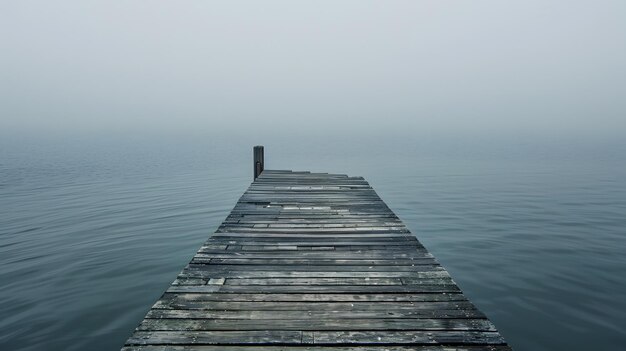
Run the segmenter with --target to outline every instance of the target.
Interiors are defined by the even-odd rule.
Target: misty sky
[[[312,129],[423,131],[519,130],[622,133],[626,131],[626,0],[422,1],[109,1],[15,1],[0,1],[0,127],[5,131],[207,131],[276,128],[283,130]]]

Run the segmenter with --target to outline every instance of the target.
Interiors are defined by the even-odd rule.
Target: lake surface
[[[626,344],[626,141],[596,138],[498,137],[420,137],[363,135],[347,137],[339,135],[253,138],[220,135],[203,137],[35,138],[4,136],[0,143],[0,350],[118,350],[149,309],[212,232],[216,229],[251,181],[253,144],[265,144],[267,168],[330,172],[364,176],[417,237],[437,257],[472,301],[488,315],[515,350],[618,350]]]

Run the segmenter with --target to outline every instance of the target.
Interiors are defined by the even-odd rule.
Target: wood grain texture
[[[491,322],[462,293],[450,275],[408,230],[363,178],[334,174],[265,170],[241,197],[229,215],[177,277],[171,286],[151,308],[122,350],[229,350],[233,351],[264,350],[333,350],[356,351],[383,350],[413,350],[432,351],[455,350],[477,351],[481,350],[506,351],[510,348]]]

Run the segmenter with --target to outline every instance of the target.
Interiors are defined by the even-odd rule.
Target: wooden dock
[[[378,350],[511,350],[494,326],[462,293],[448,273],[408,230],[363,178],[336,174],[264,170],[243,195],[225,221],[200,249],[161,298],[156,302],[122,350],[238,350],[351,350],[355,351]]]

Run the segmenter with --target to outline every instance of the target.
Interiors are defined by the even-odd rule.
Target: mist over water
[[[113,135],[129,131],[183,132],[198,131],[208,134],[226,130],[235,133],[244,130],[299,132],[306,130],[326,131],[338,128],[348,132],[362,131],[463,132],[548,132],[558,135],[589,132],[619,135],[626,131],[626,3],[621,0],[576,1],[564,0],[532,0],[516,1],[482,0],[457,2],[396,0],[383,3],[371,0],[317,1],[186,1],[142,0],[123,2],[67,0],[60,2],[25,0],[0,3],[0,39],[2,43],[0,91],[0,128],[23,133],[106,132]]]
[[[449,271],[470,299],[489,316],[515,350],[557,350],[619,349],[626,340],[626,284],[624,280],[626,243],[626,144],[621,140],[557,140],[516,136],[456,138],[417,136],[413,139],[388,136],[311,134],[306,137],[282,137],[278,134],[258,138],[223,135],[181,138],[147,136],[110,139],[92,136],[50,139],[6,136],[1,140],[0,185],[0,280],[3,284],[0,293],[0,345],[3,350],[114,350],[121,346],[147,311],[227,214],[251,181],[251,145],[265,144],[267,168],[346,173],[365,176],[382,198]]]

